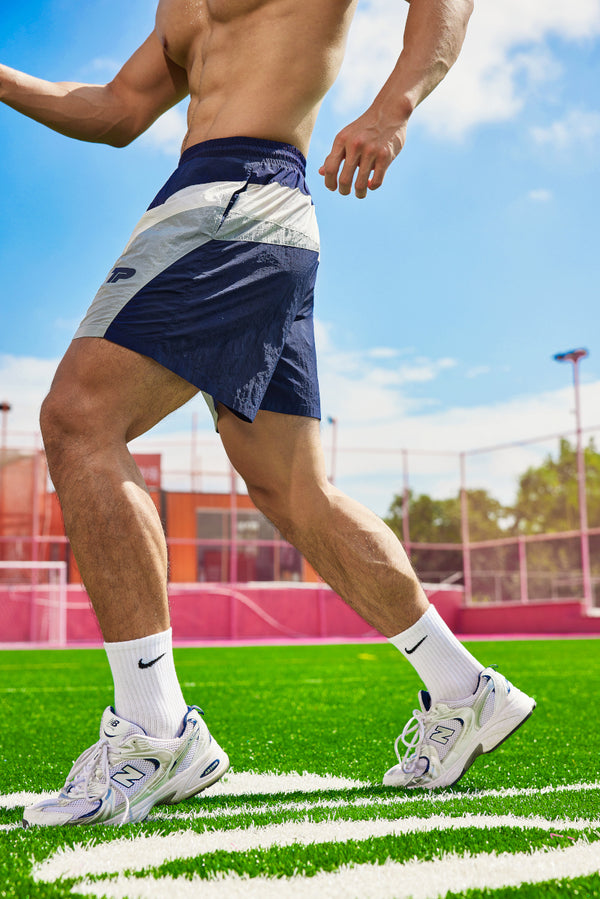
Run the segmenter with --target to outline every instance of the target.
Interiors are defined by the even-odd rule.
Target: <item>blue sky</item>
[[[379,191],[362,201],[325,192],[317,171],[338,129],[361,113],[387,75],[401,46],[405,4],[392,0],[360,1],[343,71],[324,104],[309,154],[308,175],[320,221],[322,252],[317,309],[324,414],[338,417],[341,483],[380,512],[398,485],[390,468],[374,474],[368,458],[344,457],[344,446],[465,448],[567,430],[573,423],[570,369],[553,362],[552,353],[583,345],[591,350],[582,367],[585,424],[600,425],[600,340],[598,235],[600,106],[600,0],[478,2],[463,55],[443,85],[413,115],[406,146]],[[56,361],[145,207],[176,164],[183,111],[176,108],[135,144],[123,150],[73,142],[0,105],[2,159],[0,392],[13,403],[12,429],[34,430],[36,409]],[[152,28],[154,5],[150,0],[100,0],[85,5],[67,0],[24,2],[0,8],[0,61],[51,80],[106,81]],[[161,434],[186,431],[191,411],[186,409],[160,428]],[[210,421],[200,405],[194,405],[208,434]],[[485,475],[492,490],[495,475],[492,467]]]

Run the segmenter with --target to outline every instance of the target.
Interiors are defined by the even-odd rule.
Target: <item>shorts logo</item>
[[[123,279],[128,279],[132,277],[136,274],[136,269],[132,268],[124,267],[115,267],[110,274],[108,278],[106,283],[115,283]]]

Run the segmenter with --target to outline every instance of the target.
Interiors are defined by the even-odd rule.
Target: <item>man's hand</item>
[[[339,190],[340,194],[347,195],[351,193],[353,181],[356,198],[365,198],[368,190],[374,190],[380,187],[389,166],[403,148],[406,131],[406,121],[398,126],[384,126],[371,108],[358,119],[343,129],[335,138],[331,151],[318,172],[324,176],[325,186],[332,191]]]
[[[387,169],[404,145],[407,122],[413,110],[440,82],[458,57],[465,35],[468,21],[473,7],[473,0],[410,0],[410,9],[407,17],[402,51],[394,69],[371,106],[361,117],[341,131],[336,137],[331,151],[318,172],[325,177],[325,186],[332,191],[338,190],[343,195],[350,195],[353,181],[356,197],[365,198],[368,190],[374,190],[381,186]]]

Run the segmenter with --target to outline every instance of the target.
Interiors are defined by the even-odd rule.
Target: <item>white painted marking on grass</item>
[[[28,806],[33,803],[50,797],[56,794],[52,793],[17,792],[5,795],[0,795],[0,808],[4,808],[9,809]]]
[[[168,861],[185,858],[191,858],[216,851],[243,852],[275,846],[304,845],[333,842],[362,841],[377,837],[415,833],[472,828],[485,829],[504,827],[528,829],[536,828],[555,832],[566,828],[581,831],[600,827],[600,819],[590,820],[546,819],[538,816],[488,815],[467,814],[457,817],[438,815],[391,820],[385,819],[287,822],[265,826],[209,831],[197,833],[191,831],[138,837],[133,840],[126,838],[93,845],[77,845],[71,848],[63,848],[46,860],[33,866],[32,873],[36,881],[54,882],[62,877],[82,878],[88,875],[109,874],[154,867]]]
[[[317,798],[300,801],[291,800],[257,805],[247,803],[226,808],[215,809],[202,807],[202,798],[198,809],[191,811],[154,811],[147,820],[206,820],[247,815],[271,814],[288,811],[293,812],[309,811],[315,809],[366,808],[371,807],[380,808],[410,804],[459,802],[463,800],[479,800],[483,798],[509,798],[535,795],[537,796],[560,792],[577,792],[593,790],[600,790],[600,782],[537,788],[517,788],[495,789],[462,793],[440,792],[410,794],[400,793],[391,797],[365,797],[343,798],[327,800]],[[356,781],[357,786],[367,786]],[[208,789],[203,795],[208,794]]]
[[[310,877],[278,878],[247,878],[231,873],[210,881],[195,877],[190,880],[183,878],[138,879],[121,877],[115,881],[78,884],[75,889],[79,893],[116,899],[196,899],[200,895],[206,899],[281,899],[282,894],[288,899],[337,899],[341,896],[358,896],[370,899],[436,899],[448,891],[461,892],[470,889],[493,889],[557,879],[588,875],[598,871],[598,845],[580,841],[569,848],[513,854],[508,853],[459,856],[454,854],[430,861],[411,861],[404,864],[390,861],[382,865],[369,864],[343,868],[335,872],[322,872]]]
[[[359,788],[373,786],[370,783],[325,775],[291,773],[287,774],[270,774],[264,775],[242,772],[238,774],[228,773],[221,781],[202,792],[202,797],[221,795],[255,795],[296,792],[313,792]],[[360,797],[350,800],[308,800],[304,803],[282,803],[277,808],[295,810],[314,805],[334,808],[342,806],[399,805],[410,803],[427,802],[433,804],[464,800],[477,800],[483,798],[506,798],[559,793],[600,790],[600,781],[595,782],[528,788],[510,788],[463,792],[400,793],[390,798],[376,797]],[[273,805],[254,806],[248,805],[212,811],[157,813],[162,818],[216,817],[239,814],[240,810],[259,813],[264,810],[273,809]],[[22,792],[0,795],[0,808],[21,807],[54,796],[56,792]]]
[[[275,773],[257,774],[250,772],[235,773],[230,771],[218,782],[204,791],[203,796],[208,796],[258,794],[272,795],[278,793],[307,792],[316,792],[328,790],[343,790],[371,786],[367,782],[329,775],[320,775],[307,772],[300,773],[279,774]]]
[[[294,772],[287,774],[242,772],[236,773],[229,771],[221,781],[203,791],[202,797],[227,795],[228,796],[251,795],[271,795],[279,793],[306,792],[322,792],[326,790],[345,790],[371,786],[368,782],[329,775],[322,775],[306,772],[302,773]],[[10,808],[23,807],[52,796],[58,792],[58,787],[55,792],[34,793],[30,792],[17,792],[0,796],[0,808]]]

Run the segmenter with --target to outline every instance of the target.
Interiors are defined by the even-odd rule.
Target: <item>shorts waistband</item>
[[[248,161],[270,159],[301,169],[304,174],[306,170],[306,159],[299,149],[293,145],[281,142],[249,137],[238,136],[208,140],[198,143],[187,148],[180,157],[180,165],[192,159],[203,157],[209,158],[238,156],[243,155]]]

